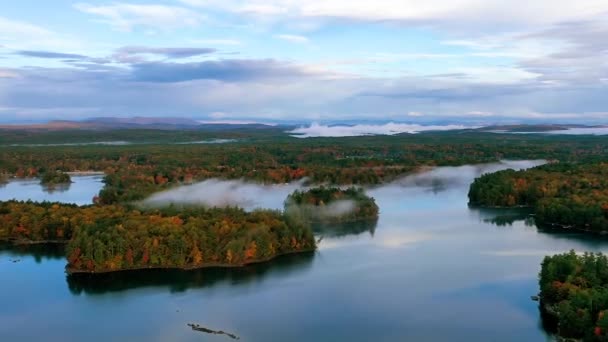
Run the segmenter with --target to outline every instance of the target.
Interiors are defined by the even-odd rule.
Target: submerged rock
[[[233,339],[239,340],[241,338],[233,334],[225,332],[221,330],[218,331],[210,329],[203,327],[198,324],[190,323],[186,324],[193,330],[210,334],[225,335]]]

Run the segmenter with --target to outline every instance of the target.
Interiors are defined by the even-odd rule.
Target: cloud
[[[75,49],[79,47],[81,43],[79,39],[69,36],[65,36],[43,27],[27,22],[0,17],[0,43],[3,48],[17,50],[32,50],[65,48],[66,49]]]
[[[179,0],[184,4],[201,8],[227,11],[250,16],[267,18],[271,17],[283,22],[303,21],[318,18],[330,22],[349,20],[354,21],[383,22],[391,21],[406,24],[457,28],[471,32],[483,27],[493,30],[503,27],[532,27],[542,25],[550,25],[561,22],[578,20],[595,16],[608,11],[608,4],[603,0],[582,0],[575,2],[567,0],[539,0],[528,3],[524,6],[515,6],[511,3],[500,0],[455,0],[451,1],[435,0],[420,1],[414,0],[379,0],[372,3],[366,0],[273,0],[259,1],[237,0]]]
[[[284,40],[293,43],[297,43],[301,44],[304,43],[308,43],[310,42],[308,38],[304,36],[299,35],[285,34],[278,34],[280,35],[275,35],[276,38]]]
[[[393,135],[403,133],[418,133],[424,131],[446,130],[465,129],[470,127],[459,125],[437,125],[427,126],[414,124],[389,123],[381,125],[366,125],[362,124],[349,126],[331,126],[321,125],[317,123],[313,123],[308,127],[301,127],[288,132],[297,137],[307,138],[310,137],[341,137],[354,136],[377,135]]]
[[[194,39],[190,41],[195,44],[210,45],[226,45],[235,46],[244,44],[239,40],[235,39]]]
[[[41,51],[23,50],[15,53],[22,56],[39,58],[58,59],[88,59],[88,57],[83,55],[77,54],[66,53],[62,53],[46,51]]]
[[[229,116],[227,113],[223,112],[214,112],[209,114],[209,118],[216,120],[219,119],[223,119]]]
[[[8,70],[0,69],[0,79],[3,78],[15,78],[19,77],[19,74],[17,72],[10,70]]]
[[[12,37],[18,39],[21,37],[40,37],[44,36],[48,37],[54,34],[52,32],[44,28],[28,23],[9,19],[0,17],[0,36],[1,40],[8,40]]]
[[[247,81],[260,79],[298,77],[302,77],[311,73],[303,68],[296,65],[271,59],[257,60],[220,60],[186,63],[172,63],[152,62],[133,64],[133,75],[135,80],[146,82],[179,82],[204,79],[211,80],[219,80],[228,82]]]
[[[561,23],[550,28],[536,32],[523,35],[520,39],[538,41],[548,45],[552,42],[560,42],[560,47],[546,54],[532,58],[520,60],[520,66],[526,70],[539,74],[539,80],[561,85],[569,84],[581,86],[600,85],[606,85],[603,81],[608,75],[608,66],[605,62],[608,51],[608,43],[605,38],[608,34],[608,15],[601,18],[602,19]]]
[[[97,16],[103,18],[99,21],[109,24],[115,29],[121,31],[131,31],[136,28],[140,27],[157,30],[172,30],[180,28],[199,26],[203,19],[202,15],[194,11],[182,7],[174,6],[144,4],[140,5],[121,3],[113,3],[109,5],[93,5],[85,3],[80,3],[73,5],[76,9],[82,12]]]
[[[230,113],[231,120],[272,122],[287,119],[305,122],[333,119],[378,119],[378,113],[382,113],[382,120],[408,121],[413,123],[443,125],[449,123],[474,126],[499,122],[508,123],[524,122],[606,123],[605,109],[608,104],[605,84],[579,87],[575,84],[555,85],[536,80],[514,81],[508,84],[498,84],[453,78],[407,77],[380,78],[366,77],[337,77],[331,72],[288,61],[261,59],[211,59],[198,62],[166,60],[144,61],[148,54],[132,55],[134,60],[120,61],[104,56],[98,64],[91,59],[72,62],[66,68],[35,67],[2,69],[5,78],[0,78],[0,107],[18,108],[23,115],[13,116],[10,120],[24,120],[28,112],[36,119],[52,119],[65,117],[61,111],[52,108],[71,109],[63,111],[73,118],[83,118],[102,114],[106,116],[180,116],[201,119],[215,112]],[[357,134],[387,134],[387,128],[378,131],[368,130]],[[82,108],[99,108],[95,114]]]
[[[158,55],[174,59],[186,58],[204,55],[208,55],[216,52],[216,49],[208,48],[182,47],[158,47],[136,46],[125,46],[116,50],[113,56],[116,59],[120,61],[128,61],[139,60],[142,58],[138,55],[146,54],[153,55]]]

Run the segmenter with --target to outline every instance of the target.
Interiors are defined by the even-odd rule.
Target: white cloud
[[[212,119],[222,119],[227,117],[228,115],[227,113],[221,112],[214,112],[208,115]]]
[[[484,22],[488,24],[543,25],[565,21],[580,20],[608,11],[608,3],[604,0],[580,0],[575,2],[567,0],[538,0],[519,5],[504,0],[429,0],[425,1],[411,0],[379,0],[372,2],[365,0],[267,0],[263,1],[235,0],[179,0],[185,4],[207,8],[215,8],[260,16],[281,16],[286,20],[315,17],[372,21],[383,20],[408,21],[413,22],[442,24],[458,22],[464,24]]]
[[[309,43],[309,39],[307,37],[299,35],[285,34],[278,34],[280,35],[275,35],[276,38],[284,40],[289,42],[296,43]]]
[[[467,113],[469,116],[482,117],[489,117],[494,115],[494,113],[493,112],[485,111],[470,111]]]
[[[194,39],[189,41],[192,43],[197,44],[209,45],[211,46],[218,45],[224,45],[233,46],[242,45],[242,41],[235,39]]]
[[[109,5],[93,5],[85,3],[79,3],[75,5],[75,8],[83,12],[101,17],[101,21],[111,25],[114,29],[122,31],[131,31],[137,27],[143,27],[161,30],[169,30],[186,27],[195,27],[199,25],[203,19],[202,15],[194,11],[182,7],[150,4],[140,5],[121,3],[113,3]]]
[[[308,127],[301,127],[290,131],[294,136],[303,138],[314,137],[341,137],[354,136],[377,135],[393,135],[403,133],[418,133],[424,131],[449,130],[471,128],[461,125],[431,125],[427,126],[423,125],[413,124],[389,123],[380,125],[375,125],[361,124],[349,126],[339,125],[333,126],[321,125],[317,123],[313,123]]]
[[[0,40],[7,40],[18,39],[24,37],[40,37],[44,36],[48,37],[54,34],[52,32],[44,28],[31,24],[24,22],[12,20],[6,18],[0,17]]]
[[[81,42],[73,37],[66,37],[61,35],[46,28],[26,22],[0,17],[0,43],[2,48],[9,49],[39,49],[46,48],[57,49],[61,48],[70,49],[80,48]]]

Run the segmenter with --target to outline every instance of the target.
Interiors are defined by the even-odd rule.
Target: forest
[[[40,178],[41,178],[41,183],[42,185],[51,186],[62,184],[71,183],[71,179],[69,175],[67,173],[59,171],[53,170],[45,172]]]
[[[545,257],[542,263],[539,279],[541,306],[542,310],[557,320],[557,334],[562,337],[586,341],[606,341],[608,337],[608,257],[600,253],[586,253],[578,256],[573,250],[567,253]]]
[[[374,199],[366,195],[362,188],[352,187],[345,189],[321,186],[303,191],[296,190],[295,192],[289,195],[285,201],[285,211],[286,215],[308,222],[315,223],[335,223],[359,221],[374,220],[378,218],[379,209]]]
[[[528,206],[533,208],[536,223],[540,226],[571,228],[600,233],[608,232],[608,163],[554,163],[522,171],[507,170],[481,176],[472,183],[469,193],[469,200],[472,205],[504,207]]]
[[[50,171],[101,171],[106,174],[105,187],[96,201],[103,204],[123,203],[142,199],[153,193],[177,185],[211,178],[240,179],[274,184],[306,179],[312,184],[367,185],[386,183],[423,167],[446,166],[493,162],[503,159],[546,159],[564,162],[605,160],[608,155],[608,141],[600,137],[515,135],[477,132],[435,132],[402,135],[334,138],[294,138],[276,129],[244,130],[217,132],[140,130],[42,132],[37,134],[29,132],[1,132],[0,139],[0,173],[19,178],[38,177]],[[80,143],[117,140],[133,143],[121,145],[74,145]],[[232,139],[232,142],[220,144],[197,144],[202,139]],[[42,140],[53,146],[38,145]]]
[[[0,202],[0,239],[21,243],[52,242],[67,243],[69,270],[93,272],[154,267],[194,268],[209,265],[240,265],[270,258],[280,254],[315,249],[311,224],[367,220],[374,221],[360,230],[373,232],[378,214],[378,205],[359,188],[322,187],[292,194],[286,202],[285,213],[268,211],[247,212],[237,208],[171,208],[152,209],[136,208],[133,204],[158,191],[211,178],[240,179],[273,184],[304,180],[309,184],[366,185],[385,183],[422,168],[492,162],[504,159],[547,159],[560,162],[533,170],[540,173],[515,180],[517,192],[511,193],[514,171],[485,176],[475,182],[471,191],[471,202],[488,205],[535,205],[538,221],[567,223],[572,221],[589,229],[604,230],[604,187],[601,161],[608,155],[608,141],[600,137],[514,135],[464,131],[339,138],[294,138],[276,128],[254,129],[241,128],[231,131],[159,130],[65,131],[54,132],[4,131],[0,135],[0,178],[42,178],[42,182],[54,183],[66,181],[66,172],[101,171],[105,173],[104,186],[91,205],[81,207],[56,203]],[[568,169],[570,165],[587,165],[590,169]],[[199,143],[214,139],[221,139],[222,143]],[[87,145],[94,141],[106,143],[102,145]],[[583,172],[585,177],[571,176]],[[491,191],[479,190],[491,186]]]
[[[104,272],[128,269],[153,268],[181,268],[186,269],[213,266],[238,266],[270,259],[278,255],[315,250],[315,240],[309,226],[284,215],[280,212],[264,210],[248,212],[238,208],[169,208],[146,210],[120,205],[103,205],[79,206],[45,202],[41,203],[9,201],[0,203],[0,239],[20,243],[67,242],[68,272]]]

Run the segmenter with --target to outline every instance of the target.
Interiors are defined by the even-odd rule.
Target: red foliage
[[[142,262],[143,264],[147,264],[148,263],[150,258],[149,257],[149,253],[147,249],[145,249],[142,258]]]

